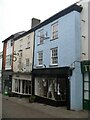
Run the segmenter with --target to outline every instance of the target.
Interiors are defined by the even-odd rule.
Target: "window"
[[[49,77],[45,78],[41,77],[36,77],[35,80],[35,95],[36,95],[47,98],[54,100],[61,100],[66,101],[66,79],[64,78],[56,78],[58,79]]]
[[[22,50],[22,43],[23,39],[21,39],[20,42],[20,50]]]
[[[13,39],[11,39],[11,46],[13,46]]]
[[[43,63],[43,51],[39,51],[38,54],[38,65],[42,65]]]
[[[29,58],[27,58],[26,61],[26,65],[28,68],[29,64]]]
[[[58,22],[56,22],[56,23],[52,25],[52,39],[54,39],[58,38]]]
[[[8,55],[7,57],[6,55],[6,67],[10,67],[12,63],[12,55]]]
[[[31,47],[30,46],[30,36],[31,35],[27,36],[27,48]]]
[[[25,94],[31,94],[31,81],[26,80],[22,80],[22,93]]]
[[[20,92],[20,80],[16,79],[15,80],[15,92]]]
[[[52,48],[51,51],[51,64],[58,64],[58,48]]]
[[[43,28],[40,32],[39,30],[39,44],[43,44],[44,40],[44,31]]]

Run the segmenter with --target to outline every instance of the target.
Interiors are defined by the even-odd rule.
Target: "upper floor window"
[[[11,46],[13,46],[13,39],[11,39]]]
[[[25,47],[29,48],[30,46],[30,36],[31,35],[27,36],[27,46]]]
[[[23,39],[21,39],[20,42],[20,50],[22,50],[23,44],[22,46]]]
[[[39,44],[43,44],[44,40],[44,30],[43,29],[39,31]]]
[[[29,65],[29,58],[26,58],[26,67],[30,66]]]
[[[42,65],[43,63],[43,51],[39,51],[38,54],[38,65]]]
[[[12,55],[7,55],[6,58],[6,67],[10,67],[12,63]]]
[[[58,38],[58,22],[57,22],[53,24],[52,25],[52,34],[51,39],[55,39]]]
[[[57,48],[52,48],[51,51],[51,64],[58,64],[58,48],[56,47]]]

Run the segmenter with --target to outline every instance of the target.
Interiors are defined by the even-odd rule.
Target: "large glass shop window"
[[[66,100],[66,79],[62,79],[50,78],[36,78],[35,81],[35,95],[41,96],[42,97],[46,97],[50,99],[57,100]]]
[[[89,100],[89,93],[90,95],[89,90],[89,85],[90,87],[89,83],[90,85],[89,80],[89,75],[90,74],[86,73],[84,75],[84,98],[85,100]]]

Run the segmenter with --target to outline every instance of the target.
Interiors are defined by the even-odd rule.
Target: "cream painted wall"
[[[81,60],[86,60],[90,59],[89,53],[90,55],[89,50],[90,50],[89,46],[90,40],[90,35],[89,37],[90,32],[88,31],[90,31],[88,25],[89,27],[90,22],[89,17],[90,19],[90,13],[89,15],[90,7],[89,8],[90,4],[89,2],[90,0],[82,0],[78,3],[77,4],[82,6],[83,8],[81,14]]]
[[[24,36],[25,37],[22,37],[14,42],[14,51],[17,55],[14,56],[18,59],[13,63],[13,71],[15,72],[19,72],[17,71],[22,72],[30,72],[32,69],[33,53],[33,49],[34,37],[34,32],[33,32],[29,34]],[[21,51],[19,51],[20,49],[20,44],[22,44],[22,51],[21,64],[19,64],[19,60]],[[27,49],[28,37],[29,35],[30,37],[30,48]],[[29,58],[30,59],[29,63],[29,67],[26,67],[26,58]],[[20,66],[21,65],[22,70],[20,70],[18,66]]]

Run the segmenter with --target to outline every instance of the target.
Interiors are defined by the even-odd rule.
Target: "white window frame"
[[[29,60],[30,62],[29,58],[26,58],[26,67],[29,67]]]
[[[51,35],[51,39],[53,40],[58,38],[58,22],[55,22],[55,23],[51,25],[52,30]]]
[[[58,65],[58,47],[55,47],[55,48],[51,48],[51,65]],[[56,51],[57,51],[57,52]],[[56,53],[55,53],[56,52]],[[57,62],[56,62],[57,61]]]
[[[12,63],[12,55],[7,55],[6,58],[6,68],[7,68],[11,67]]]
[[[23,48],[23,44],[21,43],[23,43],[23,39],[20,39],[20,50],[24,49]]]
[[[37,56],[38,66],[42,66],[43,64],[43,51],[38,51]]]
[[[30,48],[30,35],[28,35],[27,38],[27,44],[26,48]]]
[[[39,31],[39,37],[38,35],[39,39],[39,43],[40,45],[44,43],[44,30],[43,29]]]

